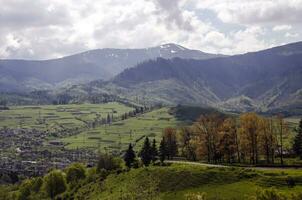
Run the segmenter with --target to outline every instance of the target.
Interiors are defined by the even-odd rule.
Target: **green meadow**
[[[119,174],[113,174],[107,177],[101,187],[94,184],[89,184],[82,187],[78,192],[79,197],[89,191],[90,195],[86,199],[127,199],[128,196],[134,196],[138,199],[143,199],[139,195],[147,199],[178,200],[186,200],[188,194],[198,194],[205,193],[207,200],[238,200],[249,199],[261,190],[275,188],[281,193],[289,197],[302,191],[302,171],[294,169],[283,169],[285,170],[269,169],[264,170],[256,169],[247,169],[236,167],[219,168],[185,164],[172,164],[171,166],[163,167],[154,166],[146,168],[141,168],[128,171],[130,172]],[[296,183],[292,186],[288,184],[290,178]],[[154,198],[150,198],[153,194]]]
[[[68,148],[90,148],[97,149],[101,151],[118,151],[126,149],[127,145],[131,143],[136,145],[136,150],[142,144],[144,136],[147,136],[151,139],[155,139],[159,141],[162,135],[163,129],[167,127],[172,127],[179,126],[185,124],[183,121],[177,119],[174,115],[169,112],[171,110],[168,108],[162,108],[150,112],[139,115],[135,117],[130,118],[121,121],[115,122],[109,125],[103,125],[96,128],[87,130],[77,135],[68,137],[63,139],[63,140],[67,145]]]
[[[17,128],[28,128],[42,130],[47,130],[51,131],[61,129],[69,129],[79,127],[85,127],[87,122],[93,121],[98,115],[101,118],[106,118],[108,114],[113,115],[115,118],[125,113],[133,110],[133,108],[124,105],[119,103],[107,103],[105,104],[78,104],[58,105],[24,106],[13,106],[8,110],[0,110],[0,127]]]

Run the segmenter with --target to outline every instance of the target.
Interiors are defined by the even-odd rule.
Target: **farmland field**
[[[30,106],[13,106],[8,110],[4,110],[0,111],[0,128],[6,127],[11,128],[29,128],[41,130],[51,130],[57,128],[67,128],[80,127],[85,126],[85,122],[91,121],[98,116],[101,118],[106,118],[108,114],[113,115],[115,118],[126,112],[133,110],[133,108],[117,103],[107,103],[105,104],[74,104],[64,105]]]
[[[113,102],[104,104],[79,104],[57,105],[29,106],[14,106],[7,110],[0,111],[0,128],[8,127],[9,128],[23,128],[34,129],[56,133],[65,131],[65,134],[59,135],[65,137],[61,139],[67,149],[87,148],[94,150],[98,150],[104,152],[119,152],[125,149],[129,143],[134,144],[137,151],[140,147],[144,137],[147,136],[151,139],[155,138],[159,142],[164,128],[181,126],[189,123],[202,113],[210,112],[209,110],[191,107],[184,107],[172,108],[166,107],[147,112],[124,120],[120,120],[123,114],[135,109],[119,103]],[[108,115],[116,119],[113,123],[105,125],[100,125],[92,127],[88,124],[96,120],[106,119]],[[293,118],[286,118],[292,130],[297,124],[299,119]],[[285,137],[285,146],[289,146],[294,134],[291,134]],[[57,139],[58,135],[49,139]],[[183,118],[178,117],[183,115]]]
[[[174,115],[169,113],[169,108],[162,108],[134,117],[130,118],[126,120],[115,122],[110,125],[104,125],[97,128],[85,131],[78,135],[72,136],[62,140],[69,145],[66,146],[69,148],[77,148],[88,147],[102,151],[119,151],[126,148],[129,143],[138,144],[139,147],[143,140],[144,136],[148,136],[151,139],[155,138],[158,142],[162,134],[162,130],[167,127],[173,127],[185,124],[184,122],[177,120]]]

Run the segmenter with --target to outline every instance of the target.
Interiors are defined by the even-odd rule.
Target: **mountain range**
[[[149,104],[160,103],[170,105],[183,104],[214,107],[232,111],[257,111],[261,112],[282,110],[302,111],[302,41],[256,52],[230,56],[210,54],[195,50],[191,50],[176,44],[168,44],[146,49],[110,49],[94,50],[55,60],[37,61],[27,61],[5,60],[0,61],[0,91],[16,91],[24,86],[28,91],[36,88],[26,84],[32,79],[35,87],[37,82],[41,82],[40,86],[50,89],[50,94],[63,94],[74,100],[86,101],[88,96],[116,96],[141,103]],[[73,85],[63,84],[67,82]]]
[[[197,50],[191,50],[176,44],[165,44],[156,47],[141,49],[109,49],[111,48],[93,50],[57,59],[47,60],[0,60],[0,91],[10,92],[15,91],[28,91],[46,89],[51,89],[57,86],[57,87],[87,82],[100,79],[105,80],[109,80],[119,73],[126,69],[134,66],[142,62],[160,57],[168,59],[175,57],[187,59],[206,59],[223,56],[223,55],[208,54]]]
[[[128,69],[116,76],[111,82],[119,88],[119,94],[123,90],[125,95],[134,96],[142,94],[150,100],[164,102],[170,104],[186,104],[205,105],[232,110],[244,111],[276,109],[281,107],[294,106],[301,107],[302,103],[302,42],[287,45],[256,52],[239,55],[202,60],[182,59],[178,58],[167,60],[161,58],[140,64],[134,68]]]

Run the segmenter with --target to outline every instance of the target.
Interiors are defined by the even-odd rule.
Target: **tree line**
[[[196,122],[191,126],[176,128],[167,127],[163,131],[163,136],[160,142],[158,150],[154,139],[151,146],[148,136],[138,154],[143,164],[147,166],[158,159],[162,162],[166,159],[171,160],[174,156],[184,157],[189,160],[195,161],[200,160],[210,163],[226,163],[261,164],[279,164],[284,165],[284,156],[299,156],[302,160],[302,119],[299,126],[296,130],[297,134],[292,142],[292,147],[285,147],[284,143],[284,139],[289,137],[290,129],[288,124],[281,116],[266,118],[253,113],[240,114],[239,118],[231,117],[227,117],[223,115],[215,114],[204,115],[200,116]],[[136,156],[131,143],[125,155],[125,160],[129,168],[135,162]]]

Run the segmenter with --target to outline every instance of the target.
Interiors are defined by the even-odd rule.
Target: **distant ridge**
[[[115,49],[109,48],[92,50],[61,58],[48,60],[0,60],[0,91],[12,92],[13,91],[29,91],[39,89],[51,89],[55,86],[64,86],[70,84],[76,84],[99,79],[108,80],[124,70],[125,69],[133,67],[142,62],[159,57],[170,59],[176,57],[188,59],[206,59],[218,57],[223,55],[210,54],[197,50],[191,50],[176,44],[169,43],[154,47],[141,49]]]
[[[204,105],[222,108],[230,110],[247,111],[256,110],[261,111],[283,107],[289,107],[302,108],[302,42],[298,42],[261,51],[226,57],[217,58],[205,60],[185,60],[177,58],[170,60],[159,58],[155,60],[142,63],[133,68],[125,70],[113,79],[109,90],[112,90],[113,83],[119,91],[124,91],[124,95],[129,97],[134,96],[142,96],[150,101],[172,104],[185,104]]]

